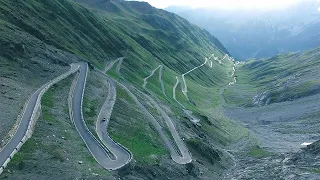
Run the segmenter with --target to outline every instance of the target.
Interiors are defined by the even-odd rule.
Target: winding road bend
[[[104,68],[103,72],[107,72],[108,71],[112,68],[113,68],[114,64],[118,62],[117,66],[116,67],[116,72],[119,77],[121,77],[121,73],[120,72],[121,66],[125,57],[121,57],[117,59],[110,63]]]
[[[112,169],[118,169],[124,166],[129,163],[132,159],[132,153],[121,145],[115,142],[109,135],[107,131],[107,129],[116,99],[116,88],[114,84],[114,82],[111,78],[105,77],[108,82],[109,87],[108,94],[107,98],[101,109],[96,122],[96,131],[98,136],[100,140],[105,146],[108,150],[112,157],[111,156],[109,160],[108,161],[112,162]]]
[[[176,95],[176,89],[181,82],[180,81],[178,77],[176,75],[176,80],[177,80],[173,88],[173,99],[184,109],[186,108],[177,100]],[[182,87],[182,84],[181,85]]]
[[[104,72],[106,72],[112,68],[116,62],[121,61],[122,64],[122,62],[124,58],[125,57],[121,57],[119,58],[114,61],[110,63],[105,67]]]
[[[143,94],[149,101],[158,111],[164,119],[167,126],[173,138],[174,142],[171,141],[165,134],[163,128],[156,119],[139,100],[125,85],[115,80],[114,80],[121,88],[125,90],[128,94],[134,101],[138,107],[143,113],[151,123],[168,149],[170,153],[171,157],[173,161],[179,164],[186,164],[191,162],[192,161],[192,157],[184,143],[180,137],[172,121],[162,108],[161,108],[155,100],[149,96],[142,92],[136,89],[139,93]],[[157,69],[161,68],[161,65],[156,68],[156,69],[152,71],[151,75],[144,79],[145,81],[153,75]],[[107,75],[100,71],[103,75],[110,79]],[[175,143],[177,146],[177,148],[174,147],[172,143]]]
[[[165,87],[162,79],[163,70],[163,66],[162,66],[159,71],[159,79],[162,92],[163,93],[166,98],[167,96],[165,91]]]
[[[185,78],[186,75],[199,68],[200,68],[208,63],[210,63],[207,65],[211,68],[213,67],[213,63],[211,59],[212,58],[213,58],[218,61],[219,61],[220,64],[222,64],[222,62],[226,57],[229,60],[234,62],[234,59],[228,56],[230,55],[226,54],[225,55],[223,58],[224,59],[219,60],[217,56],[216,58],[214,54],[212,54],[209,58],[205,57],[205,62],[202,64],[194,68],[183,74],[182,75],[182,82],[181,82],[183,87],[182,90],[182,92],[187,99],[188,100],[189,100],[188,96],[187,92],[188,94],[188,89]]]
[[[79,72],[70,90],[69,107],[70,117],[76,128],[79,134],[85,143],[88,149],[98,163],[104,168],[108,170],[115,170],[122,167],[131,161],[132,157],[131,152],[111,139],[107,132],[107,128],[116,98],[116,92],[114,84],[114,81],[103,73],[108,78],[109,86],[109,94],[99,114],[96,126],[96,131],[103,144],[101,144],[89,130],[84,120],[83,116],[82,107],[88,69],[87,63],[73,63],[70,68],[69,71],[63,74],[39,88],[30,98],[25,108],[18,128],[11,140],[8,142],[0,152],[0,175],[15,153],[19,151],[21,147],[31,136],[33,127],[37,118],[37,114],[41,107],[41,97],[52,85],[57,83],[63,79],[78,71]],[[153,104],[164,119],[169,130],[173,137],[178,149],[174,148],[171,142],[164,132],[161,126],[153,116],[142,104],[132,92],[124,85],[116,81],[122,88],[126,90],[131,97],[148,118],[155,128],[169,150],[172,158],[176,163],[182,164],[186,164],[192,161],[191,155],[176,130],[172,121],[166,113],[153,98],[141,92]],[[184,76],[193,71],[203,66],[208,62],[208,58],[206,58],[204,63],[182,75],[183,85],[180,81],[178,77],[176,77],[177,81],[173,89],[173,98],[184,108],[182,104],[177,101],[176,96],[176,89],[180,82],[181,84],[184,95],[187,91],[187,87]],[[154,74],[156,70],[160,68],[159,73],[159,78],[162,90],[165,96],[164,86],[162,80],[162,74],[163,66],[161,65],[153,71],[149,77],[145,78],[143,87],[145,88],[148,79]],[[120,58],[106,66],[106,71],[112,68],[117,61],[116,73],[120,76],[120,69],[124,58]],[[226,54],[224,58],[221,61],[226,58],[233,61],[235,61]],[[208,65],[212,68],[212,62]],[[236,77],[234,77],[235,83],[236,81]]]
[[[171,135],[174,137],[175,141],[177,138],[176,144],[181,152],[177,152],[176,148],[174,147],[172,143],[167,136],[166,136],[162,127],[155,118],[144,106],[132,92],[124,85],[119,82],[116,81],[120,87],[122,87],[134,101],[139,108],[150,122],[157,132],[163,141],[165,145],[168,149],[170,153],[171,157],[173,161],[179,164],[186,164],[191,162],[192,160],[191,156],[186,148],[184,144],[179,136],[175,130],[174,125],[172,124],[168,126],[169,130],[171,128],[172,130],[176,132]],[[179,153],[181,153],[182,157],[181,157]],[[168,123],[167,120],[166,123]]]
[[[180,80],[176,75],[176,83],[173,88],[173,99],[182,107],[185,114],[193,123],[197,123],[201,121],[200,120],[192,115],[192,111],[186,110],[184,106],[176,99],[176,89],[180,82],[182,87],[182,92],[186,98],[188,100],[189,100],[188,95],[188,89],[187,84],[185,78],[186,75],[197,69],[202,67],[208,63],[209,68],[213,68],[213,62],[211,59],[213,58],[221,64],[224,59],[226,59],[226,58],[234,63],[232,75],[232,77],[234,77],[234,82],[230,82],[229,85],[235,84],[237,81],[236,77],[233,76],[235,75],[235,62],[233,58],[229,57],[228,53],[227,55],[226,53],[225,55],[221,60],[213,54],[211,54],[211,55],[209,58],[205,57],[205,62],[202,64],[194,68],[183,74],[182,75],[182,80]]]
[[[165,90],[164,84],[162,78],[163,69],[163,65],[159,65],[156,69],[153,70],[149,76],[143,79],[144,82],[143,87],[145,90],[146,88],[146,86],[148,82],[146,81],[153,76],[155,72],[159,69],[159,80],[161,88],[161,90],[164,96],[167,97]]]
[[[4,169],[12,158],[15,153],[19,151],[22,145],[26,142],[28,138],[30,138],[32,133],[32,129],[36,120],[38,111],[39,110],[41,109],[40,104],[42,95],[54,84],[74,73],[79,69],[79,65],[77,64],[72,64],[70,70],[67,72],[58,77],[51,81],[45,84],[34,93],[30,98],[25,108],[21,119],[17,130],[14,135],[10,140],[0,152],[0,166],[1,164],[0,174]]]
[[[120,71],[122,63],[123,63],[124,57],[120,58],[116,61],[119,61],[116,68],[116,72],[121,78],[121,74]]]
[[[234,85],[237,81],[237,77],[235,75],[236,71],[235,66],[236,68],[236,64],[234,60],[233,62],[234,64],[232,69],[232,73],[231,77],[233,77],[233,82],[231,82],[230,81],[229,86],[231,85]]]
[[[99,164],[103,167],[108,170],[115,170],[120,168],[126,164],[121,164],[117,161],[112,160],[109,154],[109,150],[100,143],[89,130],[83,118],[82,105],[85,87],[87,74],[88,70],[88,67],[86,63],[80,63],[80,72],[75,82],[75,86],[71,88],[72,94],[70,114],[73,121],[79,134],[85,143],[90,152]],[[111,151],[117,156],[116,151]],[[112,142],[109,147],[116,142]]]
[[[186,164],[191,162],[192,161],[192,157],[184,143],[176,130],[175,126],[170,118],[166,113],[158,104],[155,100],[148,95],[140,91],[138,91],[146,97],[149,101],[157,110],[161,115],[165,121],[166,124],[179,150],[171,151],[173,147],[169,147],[172,159],[177,163],[180,164]],[[144,81],[143,88],[146,89],[147,81],[149,78],[153,76],[155,72],[159,69],[159,78],[160,82],[162,82],[161,78],[163,65],[159,65],[156,69],[153,70],[149,76],[143,79]],[[179,81],[175,86],[176,86],[176,88],[179,83]],[[174,98],[175,96],[175,91],[174,93]],[[177,102],[182,106],[178,101]],[[180,154],[182,155],[180,157],[179,153]]]
[[[88,129],[85,122],[83,118],[82,106],[85,87],[88,69],[87,63],[75,63],[71,65],[70,70],[51,81],[47,83],[40,88],[32,95],[27,104],[23,113],[19,126],[17,130],[12,138],[0,152],[0,175],[4,169],[12,158],[14,154],[18,152],[23,144],[31,137],[33,128],[39,112],[41,108],[41,98],[46,91],[53,85],[65,78],[78,71],[79,72],[70,90],[69,107],[70,117],[76,128],[79,134],[85,143],[90,152],[98,163],[104,168],[108,170],[112,170],[119,169],[129,162],[123,159],[131,159],[130,153],[126,150],[128,156],[122,156],[115,161],[111,159],[108,153],[108,149],[101,144]],[[119,147],[114,141],[106,146],[113,152],[115,156],[120,156],[118,152],[121,152],[113,149],[113,145]]]
[[[165,121],[166,124],[179,150],[171,151],[171,156],[174,161],[179,164],[186,164],[192,162],[192,158],[190,153],[185,145],[183,141],[179,135],[172,121],[165,111],[163,110],[155,100],[148,95],[144,93],[140,92],[142,94],[146,97],[149,101],[157,110],[161,115]],[[171,150],[172,150],[172,148],[168,148]]]
[[[203,66],[207,63],[209,59],[207,58],[205,58],[205,62],[202,64],[194,68],[183,74],[182,75],[182,85],[183,89],[182,87],[182,92],[187,99],[189,100],[187,93],[188,93],[187,86],[185,79],[185,76],[195,70]]]

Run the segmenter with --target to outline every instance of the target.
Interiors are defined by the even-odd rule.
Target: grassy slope
[[[178,72],[182,73],[200,63],[203,62],[204,56],[213,53],[215,48],[220,48],[226,51],[220,43],[208,33],[189,23],[185,20],[173,14],[153,8],[145,3],[127,2],[107,2],[108,10],[103,12],[98,12],[89,9],[70,1],[45,1],[33,0],[28,2],[22,1],[3,1],[0,3],[1,19],[16,26],[50,45],[57,47],[65,51],[70,52],[92,63],[98,67],[102,67],[110,57],[125,55],[123,54],[128,50],[126,70],[128,75],[140,76],[144,76],[147,68],[157,64],[162,63]],[[131,72],[133,69],[137,71],[139,70],[139,74]]]
[[[149,122],[140,111],[140,109],[136,107],[135,102],[127,95],[126,91],[118,87],[117,90],[117,99],[111,119],[109,130],[110,135],[118,142],[128,148],[133,152],[134,158],[138,163],[147,164],[152,164],[157,163],[162,156],[167,154],[167,153],[163,146],[162,141],[158,137],[157,133],[153,130],[149,124]]]
[[[234,86],[229,88],[225,93],[226,101],[231,104],[246,105],[251,106],[253,97],[265,92],[266,97],[262,100],[261,104],[274,103],[292,100],[307,96],[315,95],[320,92],[319,89],[320,83],[318,70],[320,66],[319,62],[320,58],[320,49],[318,48],[302,53],[291,53],[277,56],[273,58],[249,61],[243,65],[238,66],[236,75],[238,75],[238,83]]]
[[[142,86],[144,77],[148,76],[150,72],[160,64],[164,65],[163,78],[168,98],[163,96],[158,82],[152,79],[150,84],[153,96],[172,110],[171,116],[175,119],[179,132],[184,137],[198,138],[204,134],[206,143],[213,145],[222,146],[242,136],[235,135],[238,126],[219,114],[217,109],[219,102],[219,88],[230,82],[231,63],[226,61],[221,65],[214,61],[214,68],[209,69],[206,65],[187,76],[189,95],[192,102],[188,102],[180,92],[179,99],[184,105],[206,119],[203,123],[203,128],[195,127],[183,118],[182,110],[172,98],[172,88],[175,82],[175,77],[203,63],[205,57],[214,53],[220,57],[224,55],[221,51],[226,52],[222,45],[213,36],[173,14],[153,8],[146,3],[130,2],[106,2],[103,11],[88,8],[70,1],[31,0],[27,1],[0,1],[0,19],[12,27],[8,32],[16,30],[24,31],[28,37],[36,38],[40,41],[57,48],[61,51],[69,52],[101,69],[109,61],[121,56],[126,57],[121,68],[122,79],[115,74],[115,68],[111,70],[114,76],[138,87]],[[126,103],[129,99],[118,89],[119,96],[110,126],[110,135],[133,152],[136,160],[141,164],[157,164],[159,160],[166,159],[160,157],[168,154],[154,131],[133,106],[128,107]],[[91,105],[97,102],[87,99],[84,105],[86,115],[90,118],[96,115],[97,109]],[[203,162],[196,165],[203,168],[206,173],[220,171],[222,169],[207,169],[207,162]],[[183,166],[178,166],[179,172],[183,176]],[[174,163],[170,160],[168,164],[172,167]],[[200,158],[201,152],[195,158]],[[160,168],[153,168],[152,172]],[[143,170],[148,167],[144,165]],[[143,138],[143,142],[138,140]]]
[[[94,10],[83,6],[71,1],[45,1],[33,0],[28,2],[22,1],[2,1],[0,4],[0,19],[15,26],[19,29],[24,31],[44,42],[57,48],[74,54],[101,69],[111,57],[126,56],[122,69],[125,78],[130,82],[139,87],[142,83],[142,78],[147,76],[149,71],[160,64],[165,65],[168,69],[165,73],[171,78],[187,71],[204,62],[204,57],[214,53],[222,58],[221,50],[227,52],[220,42],[207,32],[191,24],[187,21],[174,14],[161,10],[155,9],[146,3],[113,1],[107,2],[102,6],[104,11]],[[189,79],[195,83],[200,84],[205,87],[210,87],[218,85],[229,79],[226,72],[223,67],[210,71],[204,68],[190,74]],[[165,84],[171,84],[171,82],[165,82]]]

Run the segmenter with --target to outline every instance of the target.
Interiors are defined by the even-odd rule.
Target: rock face
[[[205,158],[212,164],[214,164],[220,161],[221,159],[221,152],[217,150],[210,146],[210,144],[207,144],[201,141],[195,139],[193,140],[188,140],[187,143],[193,150],[200,154]]]
[[[25,50],[25,45],[23,44],[15,44],[15,47],[16,51],[22,54],[24,54]]]
[[[310,167],[310,168],[314,166],[314,168],[320,167],[320,156],[319,158],[320,152],[320,141],[317,141],[310,145],[309,145],[305,148],[304,148],[299,152],[294,155],[291,160],[292,160],[293,163],[298,166]]]
[[[277,155],[273,155],[269,157],[261,158],[255,158],[241,157],[241,155],[237,157],[238,161],[238,165],[231,173],[227,174],[224,178],[226,180],[235,178],[236,179],[261,179],[265,180],[272,179],[300,180],[310,179],[315,180],[319,179],[320,175],[320,156],[319,158],[320,150],[320,140],[310,145],[300,151],[296,153],[290,153]]]
[[[316,155],[319,155],[320,153],[320,141],[318,141],[312,144],[307,146],[304,150],[309,153]]]
[[[253,106],[259,106],[268,105],[268,104],[270,100],[271,99],[267,96],[269,95],[267,91],[264,92],[259,94],[253,97],[253,101],[252,102]]]

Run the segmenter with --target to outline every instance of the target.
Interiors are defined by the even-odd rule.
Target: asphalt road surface
[[[41,98],[40,95],[42,90],[44,90],[47,86],[56,81],[63,76],[72,74],[71,72],[79,68],[79,66],[75,64],[72,64],[70,70],[62,75],[51,81],[45,84],[34,93],[29,100],[24,112],[18,128],[16,132],[9,142],[6,145],[0,152],[0,164],[3,168],[4,169],[3,165],[8,158],[13,158],[9,156],[16,148],[19,144],[20,142],[24,143],[22,141],[27,132],[29,124],[31,123],[32,114],[34,113],[38,99]]]
[[[113,109],[116,99],[116,88],[114,84],[114,81],[110,78],[106,77],[109,83],[109,87],[107,99],[103,105],[98,117],[96,125],[96,131],[98,136],[101,141],[109,151],[110,157],[108,161],[109,163],[110,169],[118,169],[129,163],[132,159],[132,155],[129,151],[119,144],[114,141],[113,140],[109,135],[107,131],[107,129]]]
[[[32,95],[27,104],[18,128],[16,132],[12,138],[4,148],[0,152],[0,161],[1,169],[4,170],[4,164],[8,158],[13,158],[9,156],[15,151],[19,144],[23,140],[25,140],[25,136],[28,131],[28,128],[31,122],[32,115],[34,114],[36,109],[37,101],[41,101],[41,93],[47,86],[52,85],[67,77],[73,73],[79,71],[73,91],[72,95],[71,110],[70,109],[71,118],[79,134],[85,143],[90,152],[99,164],[104,168],[108,170],[114,170],[120,168],[125,164],[117,161],[112,161],[109,156],[108,151],[94,136],[88,129],[83,118],[82,107],[82,103],[85,87],[88,68],[87,63],[76,63],[72,64],[70,70],[53,80],[47,83],[40,88]],[[122,157],[122,155],[115,153],[115,154],[124,159],[127,159],[127,156]],[[112,141],[113,145],[117,144]]]
[[[146,94],[141,92],[139,93],[142,93],[157,110],[161,115],[165,121],[166,124],[173,138],[175,144],[177,145],[178,149],[174,149],[176,150],[170,152],[172,158],[176,163],[181,164],[187,164],[193,161],[190,153],[184,143],[177,131],[172,121],[165,111],[163,110],[155,100]],[[169,148],[171,150],[175,148]]]
[[[83,118],[82,107],[82,102],[84,94],[85,87],[88,68],[87,64],[85,63],[80,63],[80,71],[73,93],[71,105],[72,117],[71,117],[74,123],[79,134],[85,143],[90,152],[99,164],[106,169],[110,170],[114,170],[119,168],[119,164],[114,161],[110,161],[111,158],[109,154],[107,149],[99,142],[89,130],[87,127]]]

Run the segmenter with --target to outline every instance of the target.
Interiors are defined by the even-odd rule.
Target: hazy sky
[[[221,8],[225,8],[250,9],[254,8],[265,9],[284,8],[294,4],[300,1],[309,1],[307,0],[139,0],[141,1],[145,1],[158,8],[165,8],[171,5],[176,5],[194,7],[194,8],[201,7],[210,7]]]

